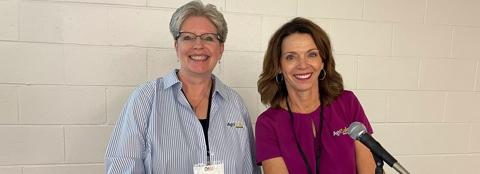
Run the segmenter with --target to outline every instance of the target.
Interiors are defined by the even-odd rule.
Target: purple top
[[[358,100],[352,92],[346,90],[330,104],[324,107],[324,115],[323,128],[321,132],[321,138],[322,146],[320,146],[321,154],[319,165],[319,172],[322,174],[356,174],[356,165],[354,141],[349,136],[347,130],[351,123],[357,121],[363,123],[366,127],[369,133],[373,132],[372,128]],[[287,110],[280,108],[277,109],[269,108],[258,117],[256,124],[256,161],[259,166],[262,161],[276,157],[283,157],[289,172],[293,174],[306,174],[307,170],[301,155],[296,145],[292,129],[290,117]],[[298,141],[307,158],[308,162],[311,167],[313,172],[315,172],[315,151],[319,146],[319,142],[316,143],[311,125],[313,120],[315,127],[319,128],[319,119],[320,107],[311,113],[306,114],[294,113],[294,127]]]

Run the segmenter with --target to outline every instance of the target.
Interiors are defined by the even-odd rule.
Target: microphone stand
[[[384,164],[383,160],[379,157],[373,153],[371,154],[373,155],[375,162],[376,166],[375,170],[375,174],[384,174],[383,166]]]

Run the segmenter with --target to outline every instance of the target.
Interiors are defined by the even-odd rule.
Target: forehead
[[[293,33],[283,39],[281,46],[282,48],[282,52],[294,52],[305,51],[315,49],[317,49],[316,45],[311,35],[306,33]]]
[[[217,30],[215,26],[207,17],[201,16],[190,16],[183,22],[180,28],[180,31],[185,32],[191,32],[196,34],[211,33],[216,33]]]

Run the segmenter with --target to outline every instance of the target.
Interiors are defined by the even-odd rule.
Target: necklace
[[[205,100],[203,96],[201,100],[200,98],[200,101],[195,105],[191,104],[189,100],[189,102],[194,112],[197,112],[198,107],[199,107],[204,100]]]
[[[196,114],[198,109],[205,100],[210,98],[213,88],[213,80],[210,84],[209,91],[209,96],[203,97],[205,96],[201,96],[200,100],[195,104],[192,104],[192,103],[188,98],[184,90],[183,91],[183,87],[181,90],[182,92],[185,96],[187,100],[187,101],[191,107],[194,112],[195,112]]]

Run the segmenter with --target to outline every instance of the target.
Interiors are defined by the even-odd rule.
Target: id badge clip
[[[193,166],[194,174],[224,174],[224,165],[222,161],[210,161],[210,156],[208,156],[207,159],[207,163],[202,163],[196,164]]]

